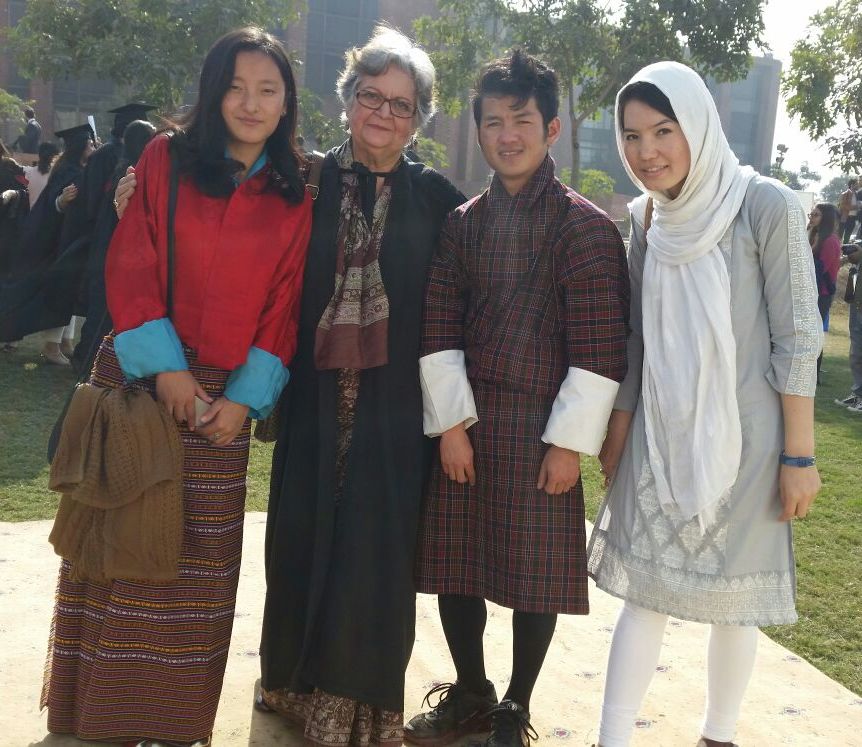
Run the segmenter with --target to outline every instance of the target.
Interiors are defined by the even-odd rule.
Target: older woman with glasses
[[[323,163],[304,283],[298,349],[281,411],[282,421],[274,458],[266,542],[268,584],[262,639],[262,688],[257,704],[303,724],[307,739],[327,745],[382,743],[402,744],[404,677],[414,638],[415,604],[413,569],[421,495],[430,460],[430,443],[423,435],[418,362],[423,292],[427,270],[445,215],[465,199],[442,175],[402,155],[416,132],[433,115],[434,70],[428,56],[398,32],[380,27],[363,48],[350,50],[337,86],[350,139],[328,153]]]

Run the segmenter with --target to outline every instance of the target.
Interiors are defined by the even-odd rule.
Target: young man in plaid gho
[[[485,67],[472,98],[480,149],[495,173],[489,189],[450,214],[429,272],[425,302],[421,365],[425,434],[440,437],[439,458],[431,477],[417,557],[417,591],[438,594],[441,619],[458,680],[432,689],[438,705],[407,723],[405,741],[425,747],[447,744],[466,734],[491,731],[486,745],[520,747],[536,735],[529,723],[530,697],[554,631],[557,613],[588,614],[583,495],[580,477],[580,453],[598,454],[619,383],[625,375],[629,287],[624,245],[612,221],[599,209],[556,179],[548,151],[560,134],[558,76],[538,60],[518,51]],[[499,704],[493,683],[486,679],[482,640],[486,617],[485,599],[513,609],[513,667],[508,689]]]

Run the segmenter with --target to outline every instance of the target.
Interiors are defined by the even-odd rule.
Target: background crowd
[[[650,682],[668,614],[712,625],[709,690],[702,745],[730,745],[753,661],[757,626],[796,621],[790,518],[803,517],[819,486],[813,455],[814,365],[836,287],[841,254],[858,264],[861,249],[841,250],[839,208],[822,203],[811,212],[806,246],[800,207],[789,191],[740,166],[724,138],[712,98],[695,72],[674,62],[642,69],[620,93],[616,114],[620,155],[644,196],[633,207],[634,236],[626,270],[622,241],[604,214],[556,180],[548,151],[559,133],[557,78],[542,62],[516,53],[484,69],[473,102],[480,147],[495,176],[489,190],[468,204],[445,178],[404,155],[415,133],[433,114],[434,70],[426,54],[399,33],[383,29],[348,55],[338,85],[349,137],[323,159],[314,207],[299,176],[303,160],[295,148],[296,92],[288,60],[278,42],[256,29],[226,34],[208,52],[195,107],[155,137],[142,103],[118,108],[112,143],[99,147],[90,123],[58,132],[65,144],[31,209],[25,171],[4,153],[11,177],[2,195],[10,242],[0,297],[0,338],[11,346],[27,333],[43,332],[46,362],[79,365],[97,388],[145,392],[168,408],[183,439],[184,538],[176,582],[79,578],[68,558],[63,561],[44,696],[51,731],[149,744],[207,744],[221,687],[238,575],[250,418],[280,412],[267,530],[267,597],[261,645],[262,685],[256,706],[302,724],[307,739],[323,744],[445,744],[466,733],[490,731],[493,747],[530,743],[529,699],[560,613],[587,613],[586,578],[627,601],[614,637],[600,731],[606,747],[628,743],[639,702]],[[440,595],[441,620],[457,674],[430,710],[404,723],[403,677],[413,644],[416,590]],[[513,675],[501,703],[483,668],[484,599],[513,607]],[[611,486],[589,547],[585,535],[579,454],[598,455]],[[667,545],[637,544],[647,509],[652,526],[685,548],[682,567]],[[705,427],[723,433],[696,477],[678,469],[701,458]],[[126,196],[118,207],[114,189],[128,166],[139,164]],[[121,681],[136,697],[112,707],[108,683]],[[739,397],[754,393],[763,407],[750,419]],[[94,325],[73,349],[77,316]],[[161,643],[166,624],[176,633],[175,651]],[[686,367],[670,338],[685,339]],[[39,153],[38,174],[45,175],[51,155]],[[851,409],[860,404],[862,382],[855,381]],[[677,324],[665,337],[658,322],[673,318]]]

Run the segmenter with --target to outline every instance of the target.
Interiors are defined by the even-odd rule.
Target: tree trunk
[[[575,110],[574,85],[570,81],[568,93],[568,111],[571,128],[571,147],[572,151],[571,172],[571,187],[577,191],[580,191],[580,168],[581,160],[579,136],[579,128],[581,121],[577,116]]]

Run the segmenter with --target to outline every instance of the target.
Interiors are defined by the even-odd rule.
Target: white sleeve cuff
[[[620,383],[581,368],[570,367],[566,378],[563,382],[554,403],[542,440],[549,444],[594,456],[598,454],[605,436],[609,419]]]
[[[478,421],[477,413],[472,389],[467,377],[464,350],[444,350],[420,358],[420,377],[423,399],[423,422],[425,435],[435,437],[463,422],[467,429]]]

